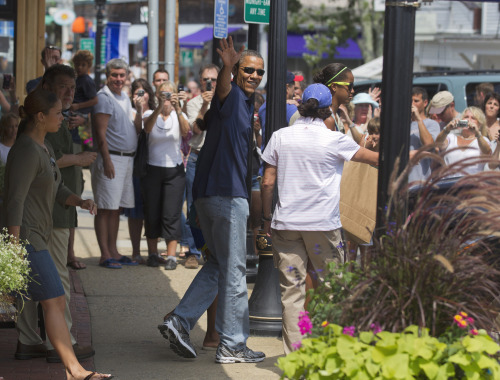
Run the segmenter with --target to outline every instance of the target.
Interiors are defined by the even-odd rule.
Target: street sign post
[[[80,41],[80,50],[87,50],[91,52],[93,54],[95,54],[95,40],[92,38],[81,38]]]
[[[269,24],[270,14],[270,0],[245,0],[244,7],[244,21],[247,23],[265,24]]]
[[[228,0],[216,0],[214,4],[214,37],[220,39],[227,38],[228,34]]]
[[[192,67],[193,65],[193,51],[191,50],[181,50],[180,53],[180,65],[183,67]]]

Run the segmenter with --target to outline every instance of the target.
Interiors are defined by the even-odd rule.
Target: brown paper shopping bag
[[[360,244],[370,243],[375,226],[376,220],[377,192],[378,169],[370,165],[357,162],[350,161],[345,163],[341,180],[340,197],[340,209],[341,223],[348,240],[354,241]]]

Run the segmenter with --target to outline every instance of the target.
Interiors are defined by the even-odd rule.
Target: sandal
[[[119,264],[124,265],[131,266],[135,266],[139,265],[139,263],[133,260],[126,256],[122,256],[120,259],[116,260]]]
[[[99,262],[99,266],[104,267],[110,269],[121,269],[122,267],[120,263],[119,263],[114,259],[110,258],[106,260],[100,263]]]
[[[86,265],[83,263],[75,259],[76,260],[69,261],[66,266],[74,270],[81,270],[86,269]]]
[[[106,377],[99,377],[102,379],[112,379],[113,377],[113,375],[108,375],[100,374],[96,372],[91,372],[90,374],[86,376],[83,380],[90,380],[96,375],[103,375]]]

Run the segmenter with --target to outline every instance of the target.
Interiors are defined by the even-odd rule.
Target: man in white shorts
[[[101,252],[101,257],[99,265],[111,269],[120,269],[122,265],[138,265],[129,258],[118,253],[116,244],[119,225],[120,207],[134,208],[134,193],[132,181],[133,161],[137,144],[137,136],[140,131],[135,128],[132,117],[131,103],[126,93],[122,91],[129,69],[127,63],[120,59],[112,59],[107,63],[106,68],[107,85],[97,93],[98,103],[93,109],[93,115],[94,135],[98,150],[97,158],[91,168],[94,199],[98,207],[98,211],[95,221],[95,230],[97,239]]]

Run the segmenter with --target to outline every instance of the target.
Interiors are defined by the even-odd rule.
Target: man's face
[[[302,98],[303,91],[301,86],[301,82],[297,81],[295,81],[294,84],[294,96],[297,97]]]
[[[215,91],[215,87],[216,89],[218,75],[217,70],[212,68],[213,69],[207,69],[203,71],[200,80],[202,92],[204,92],[208,89],[206,89],[208,80],[212,80],[211,81],[212,90]]]
[[[264,63],[262,59],[258,57],[254,56],[245,56],[237,69],[233,73],[236,77],[236,83],[244,92],[248,96],[252,95],[261,82],[262,76],[257,75],[257,70],[264,70]],[[247,73],[253,69],[254,69],[253,73]]]
[[[287,100],[289,100],[293,99],[294,95],[294,83],[291,83],[286,85],[286,96]]]
[[[453,120],[454,116],[454,102],[453,102],[446,106],[446,108],[439,114],[438,115],[439,119],[443,122],[447,124]]]
[[[155,74],[153,79],[153,83],[156,88],[159,88],[161,84],[162,84],[168,81],[169,80],[169,76],[168,73],[160,72],[159,72]]]
[[[63,110],[69,109],[74,99],[75,90],[76,86],[75,79],[65,75],[56,76],[53,84],[49,86],[48,90],[56,94],[59,100],[61,101]]]
[[[60,50],[57,49],[59,48],[51,47],[46,47],[45,50],[45,58],[41,60],[43,66],[47,69],[54,65],[59,63],[61,60],[61,54]]]
[[[127,70],[123,69],[111,69],[110,73],[107,79],[107,84],[109,88],[113,93],[120,94],[125,84],[125,82],[127,78]]]
[[[417,108],[419,113],[421,114],[424,112],[426,105],[427,107],[428,102],[426,99],[425,102],[422,98],[422,94],[416,94],[412,96],[412,104]]]

